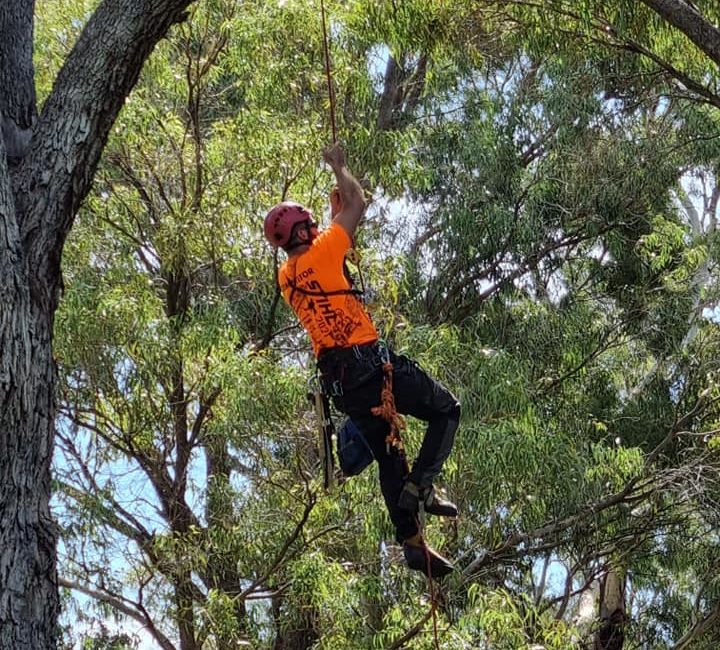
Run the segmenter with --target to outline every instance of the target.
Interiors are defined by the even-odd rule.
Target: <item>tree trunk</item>
[[[54,366],[51,353],[52,314],[48,313],[32,290],[30,276],[20,243],[4,152],[0,142],[0,650],[46,649],[55,647],[58,604],[56,566],[56,529],[49,512],[50,480],[54,426]]]
[[[404,115],[410,116],[417,107],[425,86],[428,59],[426,54],[422,54],[415,63],[408,63],[408,56],[401,56],[399,61],[391,55],[388,59],[384,79],[384,84],[378,112],[377,125],[378,130],[382,131],[393,130],[399,128]]]
[[[176,583],[174,586],[174,602],[176,610],[176,619],[178,627],[180,646],[180,650],[200,650],[200,645],[196,639],[194,604],[191,585],[192,585],[192,576],[189,569],[181,568],[178,571]]]
[[[624,643],[624,629],[627,619],[625,600],[625,576],[623,571],[617,568],[610,568],[601,582],[600,593],[600,623],[595,636],[594,650],[622,650]]]
[[[0,650],[52,650],[56,649],[58,602],[56,567],[56,528],[50,515],[50,465],[53,452],[55,369],[52,357],[52,327],[61,284],[60,263],[64,243],[76,213],[89,189],[109,132],[147,57],[172,24],[183,19],[188,0],[102,0],[61,70],[41,115],[37,120],[32,62],[33,0],[4,0],[0,5],[0,231]]]
[[[15,65],[0,65],[0,133],[4,141],[7,157],[11,163],[18,162],[26,150],[37,115],[32,57],[33,49],[33,23],[34,1],[21,2],[6,0],[0,6],[0,33],[4,36],[0,40],[0,61],[16,62]]]
[[[294,612],[293,625],[283,624],[283,606],[286,601],[283,596],[275,596],[272,601],[272,613],[276,628],[272,650],[308,650],[313,647],[319,638],[316,628],[317,611],[311,607]]]

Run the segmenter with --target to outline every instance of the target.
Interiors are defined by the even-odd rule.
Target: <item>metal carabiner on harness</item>
[[[378,347],[378,352],[380,360],[383,365],[391,362],[390,356],[390,352],[389,348],[384,340],[379,339],[377,343]]]
[[[317,393],[322,393],[322,387],[319,375],[316,373],[315,375],[310,377],[307,382],[308,388],[308,399],[312,399],[311,396],[313,396]]]

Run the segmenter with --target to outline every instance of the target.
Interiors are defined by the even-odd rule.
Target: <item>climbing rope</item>
[[[321,16],[323,38],[324,52],[325,69],[327,80],[329,100],[330,119],[332,132],[332,138],[333,144],[337,143],[336,111],[335,102],[335,95],[333,86],[330,62],[329,43],[326,24],[326,19],[324,5],[324,0],[320,0]]]
[[[423,539],[427,570],[428,572],[428,578],[431,606],[431,611],[433,623],[434,643],[435,641],[436,650],[440,650],[437,614],[437,599],[435,591],[435,587],[431,569],[431,560],[428,548]]]
[[[386,446],[388,453],[394,448],[404,463],[404,470],[408,475],[409,471],[404,444],[400,436],[400,431],[407,429],[404,417],[397,412],[395,402],[393,391],[393,365],[388,356],[384,361],[383,366],[384,379],[381,394],[381,405],[371,408],[371,413],[376,416],[380,417],[388,422],[390,430],[386,438]],[[385,353],[387,357],[386,349]]]
[[[389,357],[389,353],[386,347],[381,346],[384,378],[381,393],[381,404],[371,409],[372,414],[385,420],[390,425],[390,430],[386,438],[386,449],[389,454],[393,448],[398,454],[403,464],[403,470],[407,476],[410,470],[403,441],[400,435],[400,431],[405,431],[407,427],[404,417],[397,412],[393,391],[393,375],[394,367]],[[433,625],[434,639],[437,650],[440,648],[439,641],[437,615],[437,597],[431,567],[431,560],[428,547],[422,535],[422,522],[418,520],[418,528],[421,533],[429,586]]]

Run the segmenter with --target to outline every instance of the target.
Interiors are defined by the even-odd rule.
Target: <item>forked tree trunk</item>
[[[32,64],[33,0],[3,0],[0,4],[0,256],[0,650],[55,650],[57,643],[58,600],[56,566],[56,528],[50,515],[50,466],[53,451],[55,370],[52,358],[52,330],[60,284],[60,263],[64,242],[79,206],[89,189],[108,134],[147,57],[172,24],[181,20],[191,0],[102,0],[60,72],[41,116],[37,118]]]

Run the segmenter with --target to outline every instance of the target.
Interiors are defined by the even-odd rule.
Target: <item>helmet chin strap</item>
[[[284,247],[285,252],[289,253],[300,247],[309,246],[315,238],[312,234],[309,221],[302,224],[298,224],[297,230],[288,245]],[[300,239],[299,234],[301,232],[307,233],[307,239]]]

